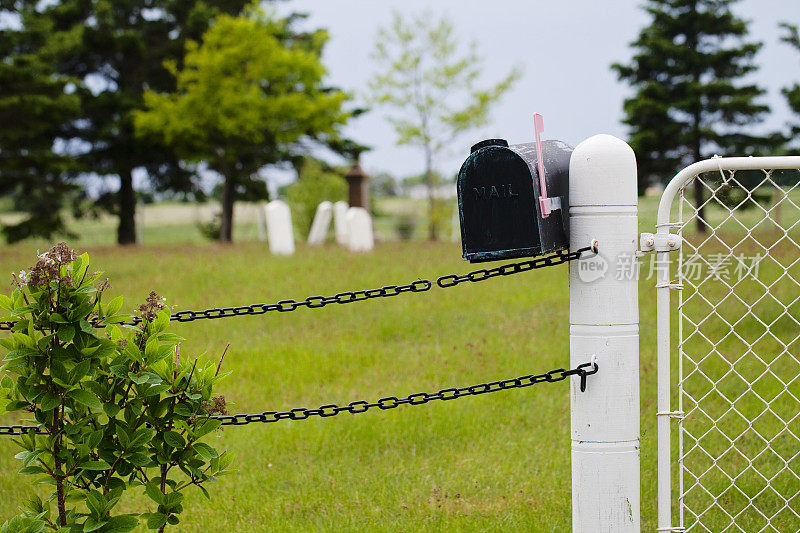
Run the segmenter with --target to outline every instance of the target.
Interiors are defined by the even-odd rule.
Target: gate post
[[[634,152],[624,141],[609,135],[596,135],[579,144],[571,156],[569,187],[570,249],[576,249],[595,239],[600,243],[597,257],[570,262],[570,366],[587,362],[595,354],[599,370],[582,394],[578,380],[571,381],[572,495],[572,528],[574,533],[625,532],[640,532],[639,397],[639,381],[638,282],[635,269],[638,238],[637,191],[637,172]]]

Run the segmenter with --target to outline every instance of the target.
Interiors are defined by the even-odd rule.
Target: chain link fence
[[[701,174],[679,189],[677,231],[684,238],[679,260],[678,349],[678,495],[680,531],[729,532],[779,532],[800,531],[800,169],[776,170],[721,170]]]

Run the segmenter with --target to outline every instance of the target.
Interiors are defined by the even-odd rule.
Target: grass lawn
[[[570,527],[569,387],[565,382],[383,412],[225,429],[215,443],[236,453],[239,472],[211,486],[211,503],[197,491],[189,494],[183,531],[366,531],[513,530],[564,531]],[[224,365],[235,373],[220,385],[236,412],[255,412],[430,391],[537,372],[568,365],[568,291],[565,266],[455,288],[291,313],[174,325],[177,332],[188,338],[182,352],[216,355],[231,341]],[[470,270],[460,259],[459,245],[411,243],[382,245],[372,255],[354,256],[333,247],[300,250],[294,258],[275,258],[259,243],[227,247],[203,246],[91,249],[94,262],[111,276],[114,291],[127,297],[131,307],[154,288],[180,309],[256,302],[357,289]],[[0,439],[0,520],[14,515],[16,503],[29,492],[28,479],[16,475],[19,465],[10,439]],[[644,388],[653,392],[652,310],[646,310],[642,356]],[[0,257],[0,273],[28,266],[35,249],[14,246]],[[643,409],[648,415],[654,411],[652,394],[644,394]],[[653,449],[643,452],[645,470],[653,470]],[[645,423],[645,443],[652,449],[652,423]],[[652,504],[644,509],[650,520],[654,510]]]
[[[215,446],[236,452],[238,472],[210,486],[211,502],[197,491],[188,493],[181,531],[568,531],[571,523],[570,481],[569,386],[563,382],[414,407],[292,422],[229,428],[214,436]],[[182,353],[219,356],[228,341],[232,344],[223,366],[234,373],[220,387],[235,412],[258,412],[407,394],[518,376],[568,365],[569,317],[567,267],[561,266],[447,289],[313,310],[174,325],[174,330],[187,338]],[[411,242],[380,244],[372,255],[352,255],[331,245],[314,249],[301,246],[293,258],[271,257],[264,243],[246,242],[228,246],[209,244],[159,245],[129,248],[89,245],[94,264],[111,276],[113,292],[124,295],[129,310],[154,288],[179,309],[234,305],[376,287],[472,269],[460,259],[460,244]],[[640,281],[642,530],[654,530],[656,509],[656,386],[654,280]],[[0,522],[15,514],[17,503],[30,492],[29,478],[17,475],[16,449],[9,439],[0,439]],[[0,274],[28,267],[34,262],[36,244],[0,248]],[[645,198],[642,209],[643,230],[654,224],[655,200]],[[123,502],[129,510],[141,510],[142,497]],[[16,421],[7,415],[1,423]]]

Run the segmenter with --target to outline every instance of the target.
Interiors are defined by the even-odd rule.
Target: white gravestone
[[[338,201],[333,204],[333,215],[335,239],[338,245],[347,246],[348,236],[346,216],[349,207],[346,201]]]
[[[286,203],[280,200],[275,200],[268,203],[265,209],[265,215],[267,226],[267,235],[269,243],[270,253],[277,255],[292,255],[295,251],[295,246],[290,209]]]
[[[346,217],[348,229],[348,247],[351,252],[367,252],[372,250],[374,246],[374,237],[371,217],[368,211],[361,207],[352,207],[348,209]]]
[[[308,238],[308,244],[312,246],[320,245],[324,243],[326,239],[332,216],[332,204],[328,201],[324,201],[319,204],[314,217]]]

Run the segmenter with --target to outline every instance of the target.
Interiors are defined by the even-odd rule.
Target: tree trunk
[[[702,109],[700,106],[700,101],[696,99],[694,105],[692,121],[693,136],[692,143],[692,148],[694,159],[693,163],[702,160],[702,141],[700,132],[702,116]],[[696,177],[694,184],[694,189],[696,212],[696,228],[699,233],[707,233],[707,226],[705,220],[705,209],[703,205],[704,199],[704,187],[699,177]],[[693,27],[688,30],[687,45],[690,49],[696,49],[698,45],[698,41],[697,36],[698,28]],[[693,74],[693,82],[695,86],[701,85],[701,74],[695,66]],[[697,2],[690,2],[690,10],[692,14],[697,14]],[[693,20],[698,20],[695,16]]]
[[[55,479],[56,484],[57,502],[59,517],[58,521],[60,526],[67,526],[67,521],[64,488],[63,489],[64,479],[61,475],[57,475]],[[56,473],[61,470],[61,463],[58,457],[59,449],[59,445],[54,445],[54,464]]]
[[[696,228],[699,233],[707,233],[707,225],[705,219],[704,192],[705,188],[699,175],[694,181],[694,189],[696,212]],[[702,141],[700,132],[702,112],[697,102],[693,115],[693,132],[692,151],[695,163],[702,159]]]
[[[54,421],[50,428],[50,435],[57,435],[53,447],[53,454],[54,464],[57,501],[57,506],[59,515],[58,524],[61,526],[67,526],[67,521],[64,488],[64,477],[58,474],[61,470],[61,461],[59,457],[61,440],[60,429],[60,420],[63,418],[64,408],[63,400],[61,404],[54,415]]]
[[[429,221],[428,230],[428,238],[430,241],[434,241],[438,240],[438,222],[435,215],[436,201],[434,195],[434,178],[432,166],[432,158],[430,150],[426,148],[425,161],[425,181],[427,186],[428,198],[428,217]]]
[[[124,245],[136,244],[136,224],[135,220],[136,202],[135,192],[133,186],[132,169],[120,172],[119,209],[118,244]]]
[[[233,171],[229,169],[226,173],[224,178],[222,194],[222,212],[220,232],[220,242],[227,243],[232,242],[233,213],[234,207],[234,196]]]
[[[167,469],[167,465],[161,465],[160,470],[161,473],[160,490],[162,494],[166,495],[166,482],[168,470]],[[166,524],[164,524],[158,529],[158,533],[164,533]]]
[[[702,205],[704,200],[704,187],[699,176],[694,181],[694,190],[696,210],[696,228],[699,233],[707,233],[707,226],[705,222],[705,207]]]

